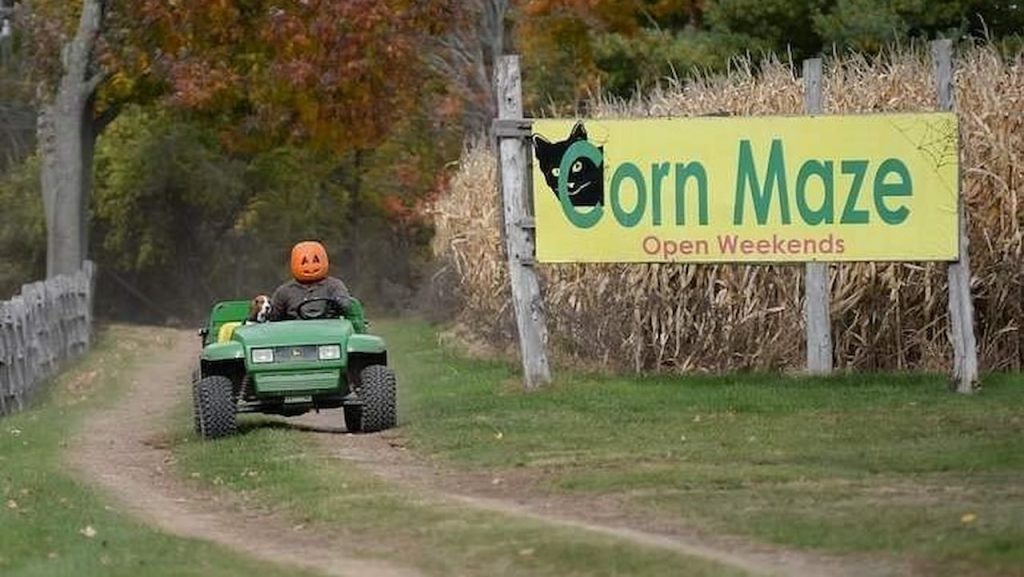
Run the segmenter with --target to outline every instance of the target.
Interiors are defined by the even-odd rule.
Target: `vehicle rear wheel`
[[[364,368],[360,373],[360,386],[359,393],[362,400],[360,430],[364,432],[374,432],[389,429],[397,425],[396,406],[397,387],[395,374],[391,368],[381,365],[371,365]]]
[[[358,433],[362,431],[362,405],[347,405],[343,407],[344,415],[344,420],[347,431],[351,433]]]
[[[192,382],[192,396],[193,418],[194,430],[197,435],[201,434],[198,404],[198,382],[202,379],[200,369],[197,369],[193,371]]]
[[[194,400],[198,434],[205,439],[212,439],[228,436],[236,432],[236,404],[233,393],[233,385],[229,378],[217,375],[203,377],[194,386]]]
[[[198,383],[194,382],[193,381],[192,392],[193,420],[195,434],[201,434],[200,420],[198,398]]]

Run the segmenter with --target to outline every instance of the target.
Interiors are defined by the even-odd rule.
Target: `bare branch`
[[[450,89],[462,98],[464,110],[463,123],[468,133],[481,134],[488,129],[496,111],[496,103],[491,78],[494,64],[503,51],[505,15],[508,9],[508,0],[471,0],[466,3],[473,26],[458,26],[438,41],[439,52],[429,61],[432,68],[447,80]]]
[[[97,116],[94,121],[94,130],[97,135],[101,134],[120,114],[124,108],[125,104],[124,102],[117,102],[107,107],[104,111]]]
[[[85,82],[84,87],[87,94],[93,94],[109,77],[109,73],[102,71],[95,74]]]

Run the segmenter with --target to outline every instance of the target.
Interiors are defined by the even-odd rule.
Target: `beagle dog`
[[[271,310],[271,305],[270,298],[265,295],[258,295],[250,303],[249,315],[246,322],[253,323],[264,323],[268,321]]]

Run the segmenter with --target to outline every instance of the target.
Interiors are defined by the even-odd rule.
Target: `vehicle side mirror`
[[[203,327],[198,330],[198,336],[205,339],[208,334],[209,334],[209,330],[208,327]]]

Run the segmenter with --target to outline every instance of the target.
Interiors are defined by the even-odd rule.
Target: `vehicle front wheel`
[[[361,408],[360,431],[365,432],[375,432],[385,430],[396,426],[397,422],[396,398],[397,390],[395,373],[391,368],[381,365],[371,365],[364,368],[360,373],[360,383],[359,394],[363,403]],[[346,410],[346,420],[349,415]]]
[[[236,407],[231,379],[223,376],[215,375],[202,378],[194,384],[194,400],[196,421],[198,432],[203,439],[212,439],[228,436],[236,433]]]

